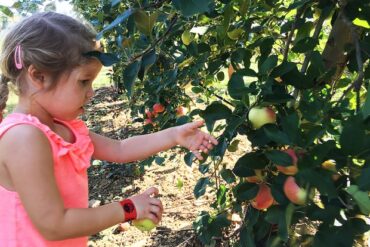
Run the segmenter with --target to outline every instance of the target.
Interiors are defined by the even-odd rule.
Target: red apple
[[[186,108],[182,106],[178,106],[176,110],[176,113],[177,117],[180,117],[186,114],[187,114],[187,110]]]
[[[254,171],[256,175],[244,178],[246,179],[244,180],[250,183],[259,183],[263,182],[266,176],[265,172],[263,172],[263,171],[259,169],[255,169]]]
[[[276,115],[274,111],[269,107],[255,107],[251,108],[248,114],[248,118],[250,122],[251,122],[254,129],[258,129],[264,125],[270,123],[276,123]]]
[[[230,64],[228,68],[228,72],[229,80],[234,72],[234,69],[232,65]]]
[[[146,119],[145,120],[145,125],[151,125],[149,124],[153,125],[153,120],[150,118]]]
[[[278,171],[284,174],[289,175],[295,175],[298,171],[297,163],[298,159],[296,154],[294,150],[292,149],[287,149],[282,151],[286,153],[291,157],[292,161],[292,165],[290,166],[286,166],[276,165]]]
[[[304,205],[306,202],[307,197],[307,193],[305,189],[299,187],[295,181],[295,178],[291,176],[289,176],[286,180],[283,187],[284,192],[288,199],[292,202],[299,205]]]
[[[157,103],[153,105],[153,110],[155,113],[159,113],[164,112],[165,108],[162,104],[158,103]]]
[[[269,186],[263,183],[261,184],[259,184],[259,190],[257,195],[253,200],[251,204],[253,207],[259,210],[263,210],[268,208],[273,204],[274,200],[273,196],[272,198],[271,190]]]
[[[148,110],[145,111],[147,112],[145,112],[148,119],[151,119],[153,117],[153,113]]]

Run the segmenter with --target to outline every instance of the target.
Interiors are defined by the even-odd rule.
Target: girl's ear
[[[32,84],[34,86],[39,89],[41,89],[45,87],[46,85],[46,74],[35,68],[34,65],[30,65],[28,68],[27,72],[28,76],[29,77]]]

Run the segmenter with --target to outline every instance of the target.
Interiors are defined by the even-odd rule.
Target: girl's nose
[[[88,91],[86,96],[87,96],[88,99],[91,99],[95,94],[94,89],[91,87]]]

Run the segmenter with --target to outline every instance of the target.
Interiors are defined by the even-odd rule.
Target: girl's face
[[[84,112],[84,107],[90,100],[93,97],[94,93],[92,86],[93,81],[96,78],[102,67],[101,63],[97,60],[93,59],[88,63],[80,66],[72,70],[70,74],[63,75],[57,83],[56,87],[50,91],[44,92],[38,101],[49,114],[53,117],[62,120],[70,120],[74,119]]]

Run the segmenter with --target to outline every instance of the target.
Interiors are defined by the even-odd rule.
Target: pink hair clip
[[[23,68],[21,56],[21,46],[18,44],[15,49],[14,58],[15,65],[18,70],[19,68],[19,70]]]

